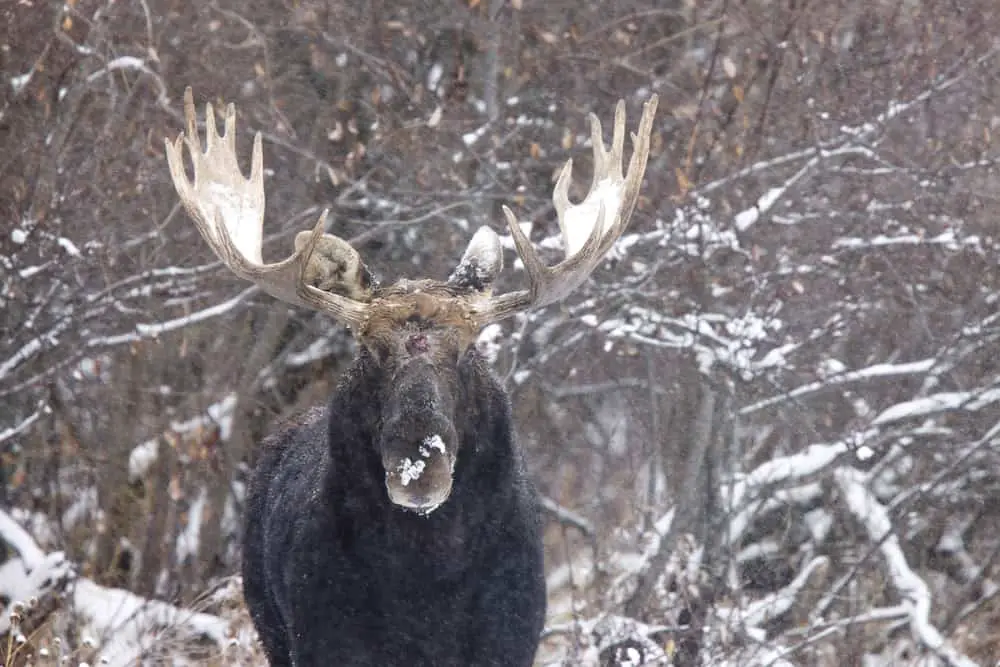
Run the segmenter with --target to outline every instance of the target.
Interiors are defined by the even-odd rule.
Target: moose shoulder
[[[618,104],[610,152],[603,143],[600,123],[592,116],[594,176],[589,194],[578,205],[568,202],[571,162],[561,172],[552,195],[567,252],[563,262],[546,267],[508,208],[503,212],[529,281],[528,289],[493,296],[491,288],[504,263],[498,235],[481,227],[448,280],[401,280],[390,286],[376,285],[354,247],[325,231],[325,211],[312,230],[299,233],[291,256],[275,264],[263,264],[261,252],[264,201],[261,135],[255,138],[250,177],[243,178],[235,157],[235,109],[227,107],[224,134],[219,136],[211,104],[207,106],[205,150],[198,133],[191,89],[185,91],[186,132],[166,146],[174,188],[204,239],[228,268],[283,301],[323,311],[353,329],[360,351],[324,409],[314,409],[264,442],[249,492],[243,555],[244,594],[271,665],[460,666],[529,666],[533,661],[545,613],[545,586],[539,509],[516,443],[509,399],[474,344],[482,327],[526,310],[560,301],[582,283],[624,231],[635,205],[646,164],[656,98],[646,102],[626,175],[622,174],[625,127],[624,104]],[[184,146],[193,161],[194,181],[185,174]]]

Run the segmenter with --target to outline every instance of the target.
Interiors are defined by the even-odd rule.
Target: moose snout
[[[386,404],[382,412],[384,421],[379,435],[378,446],[385,473],[385,482],[389,498],[396,506],[423,514],[432,512],[448,499],[452,488],[452,475],[456,460],[458,437],[449,408],[452,404],[451,396],[432,364],[420,359],[405,364],[395,374]],[[426,343],[420,332],[411,336],[411,342],[417,348]]]
[[[390,499],[397,506],[427,515],[446,501],[451,493],[456,452],[453,444],[456,440],[453,426],[440,415],[426,415],[417,423],[407,419],[395,420],[387,425],[383,433],[382,454],[386,488]]]
[[[425,515],[431,513],[444,503],[450,495],[453,481],[453,457],[422,444],[418,447],[416,456],[392,457],[384,461],[386,487],[390,500],[399,507]],[[436,443],[440,442],[435,436],[426,440]]]

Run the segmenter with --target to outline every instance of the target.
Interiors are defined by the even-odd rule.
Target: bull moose
[[[626,105],[618,102],[610,152],[604,144],[600,122],[591,115],[594,173],[589,193],[578,205],[569,201],[572,161],[563,166],[554,187],[553,200],[567,256],[554,266],[546,266],[509,208],[503,207],[507,225],[528,278],[529,288],[496,295],[491,290],[504,262],[499,235],[487,226],[478,229],[448,280],[402,279],[385,287],[374,281],[357,251],[347,241],[325,232],[326,211],[311,230],[297,234],[292,255],[274,264],[262,261],[262,227],[265,205],[261,135],[255,137],[249,179],[242,176],[235,152],[235,108],[227,106],[224,134],[219,136],[212,105],[206,106],[206,144],[203,151],[190,87],[185,93],[186,132],[165,146],[170,172],[180,200],[206,242],[226,267],[279,300],[324,312],[351,329],[360,350],[324,408],[316,408],[264,441],[248,492],[242,569],[245,600],[272,666],[396,666],[461,667],[531,665],[538,646],[546,605],[540,509],[516,442],[509,398],[474,343],[485,325],[562,300],[585,281],[626,228],[636,203],[647,161],[657,97],[645,103],[627,172],[622,176]],[[184,146],[193,164],[193,181],[186,174]]]

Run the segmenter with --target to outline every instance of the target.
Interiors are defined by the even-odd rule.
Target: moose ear
[[[503,267],[503,253],[499,237],[493,230],[483,225],[477,231],[472,238],[459,263],[448,278],[448,284],[459,289],[488,293]]]

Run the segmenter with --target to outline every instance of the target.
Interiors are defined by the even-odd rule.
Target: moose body
[[[364,351],[342,381],[326,410],[313,409],[301,422],[268,439],[250,487],[244,549],[243,574],[246,599],[272,665],[527,666],[531,665],[544,619],[545,588],[538,507],[514,443],[508,399],[474,348],[458,364],[458,382],[468,403],[458,420],[459,452],[454,471],[454,488],[447,502],[426,516],[399,508],[388,499],[375,434],[382,417],[376,408],[380,391],[387,379]]]
[[[504,207],[510,234],[532,286],[494,297],[492,287],[504,264],[499,235],[481,226],[447,281],[402,279],[385,288],[377,284],[352,245],[325,231],[325,211],[311,231],[299,232],[290,257],[272,265],[262,261],[264,198],[261,136],[255,138],[250,178],[242,177],[235,156],[235,108],[227,107],[224,135],[219,136],[211,104],[206,109],[206,147],[203,152],[190,88],[185,92],[186,133],[165,145],[173,183],[203,238],[227,268],[281,300],[321,311],[351,327],[361,351],[324,410],[315,410],[265,443],[250,485],[243,553],[244,594],[271,665],[324,666],[528,667],[533,661],[545,612],[545,589],[539,509],[515,442],[509,399],[475,347],[482,328],[525,310],[561,301],[587,278],[622,234],[635,207],[648,156],[656,97],[646,102],[626,175],[622,174],[625,127],[624,102],[617,106],[611,151],[605,147],[597,117],[591,117],[594,175],[589,193],[579,205],[569,203],[570,161],[561,171],[552,194],[567,257],[552,268],[544,264],[512,212]],[[193,183],[186,174],[182,148],[187,147],[193,163]]]

